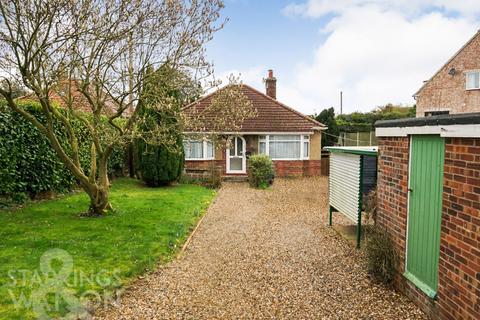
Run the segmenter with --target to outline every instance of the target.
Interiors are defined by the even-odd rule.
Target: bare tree
[[[100,215],[112,208],[109,202],[109,184],[107,172],[107,161],[115,144],[128,142],[142,134],[137,128],[142,120],[137,111],[142,102],[140,93],[143,85],[148,79],[148,66],[158,67],[165,64],[172,68],[189,72],[198,79],[206,77],[211,73],[211,65],[206,61],[204,45],[224,23],[218,22],[223,4],[221,0],[0,0],[0,74],[3,78],[0,84],[0,92],[11,109],[20,114],[46,136],[60,159],[73,174],[90,198],[89,215]],[[92,140],[90,169],[81,167],[77,138],[71,121],[80,121],[87,128]],[[24,86],[34,94],[40,103],[46,121],[42,121],[19,106],[14,98],[13,92],[20,85]],[[53,129],[55,122],[60,122],[69,139],[68,149],[62,145]],[[54,106],[51,96],[53,90],[61,95],[66,107],[62,110]],[[88,106],[90,113],[79,112],[74,106],[77,100],[81,100]]]
[[[194,139],[205,138],[213,142],[219,148],[227,148],[230,146],[231,138],[235,133],[240,132],[245,120],[257,116],[257,111],[254,107],[251,101],[243,92],[243,84],[240,80],[240,76],[236,76],[232,74],[228,77],[228,84],[221,88],[219,83],[215,87],[216,91],[209,102],[205,107],[201,107],[199,103],[192,103],[184,108],[183,119],[183,125],[189,136]]]

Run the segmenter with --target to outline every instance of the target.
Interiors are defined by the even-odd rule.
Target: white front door
[[[226,157],[227,164],[226,173],[246,173],[246,159],[245,150],[246,146],[245,139],[239,136],[236,136],[231,139],[229,147],[226,152]]]

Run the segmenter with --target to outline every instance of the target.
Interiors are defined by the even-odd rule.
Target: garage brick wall
[[[402,276],[405,263],[408,187],[409,137],[383,137],[379,139],[378,178],[378,203],[377,224],[389,232],[394,242],[399,258],[395,286],[409,297],[434,319],[480,319],[480,139],[447,138],[445,149],[444,182],[441,230],[439,269],[439,285],[437,298],[432,300]]]
[[[446,147],[444,173],[444,187],[441,242],[439,269],[439,289],[438,296],[440,313],[444,319],[480,319],[480,139],[452,138],[446,140]]]

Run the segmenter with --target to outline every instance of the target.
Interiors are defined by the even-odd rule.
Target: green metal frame
[[[356,233],[356,248],[360,250],[361,244],[361,239],[362,217],[363,195],[363,177],[364,171],[363,173],[364,155],[367,155],[363,153],[360,157],[360,163],[359,188],[359,192],[358,213]],[[329,226],[333,226],[333,222],[332,215],[333,217],[333,212],[339,212],[333,206],[329,205]],[[347,153],[351,153],[353,152],[349,152]]]
[[[331,152],[342,153],[346,153],[359,155],[376,156],[378,155],[378,151],[359,150],[347,149],[332,147],[325,147],[325,149]]]
[[[364,171],[363,167],[364,161],[364,157],[362,154],[360,157],[360,176],[359,181],[360,179],[359,192],[358,215],[357,230],[357,247],[359,250],[361,242],[361,237],[362,217],[363,196],[363,179]]]
[[[332,219],[333,211],[336,210],[332,207],[334,206],[329,206],[329,226],[332,226]]]

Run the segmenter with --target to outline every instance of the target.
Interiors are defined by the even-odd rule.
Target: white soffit
[[[397,127],[382,127],[376,128],[375,133],[377,137],[405,137],[409,135],[432,134],[437,134],[443,137],[455,137],[476,138],[480,137],[480,125],[476,124],[471,124],[467,125],[450,125],[428,126]]]

